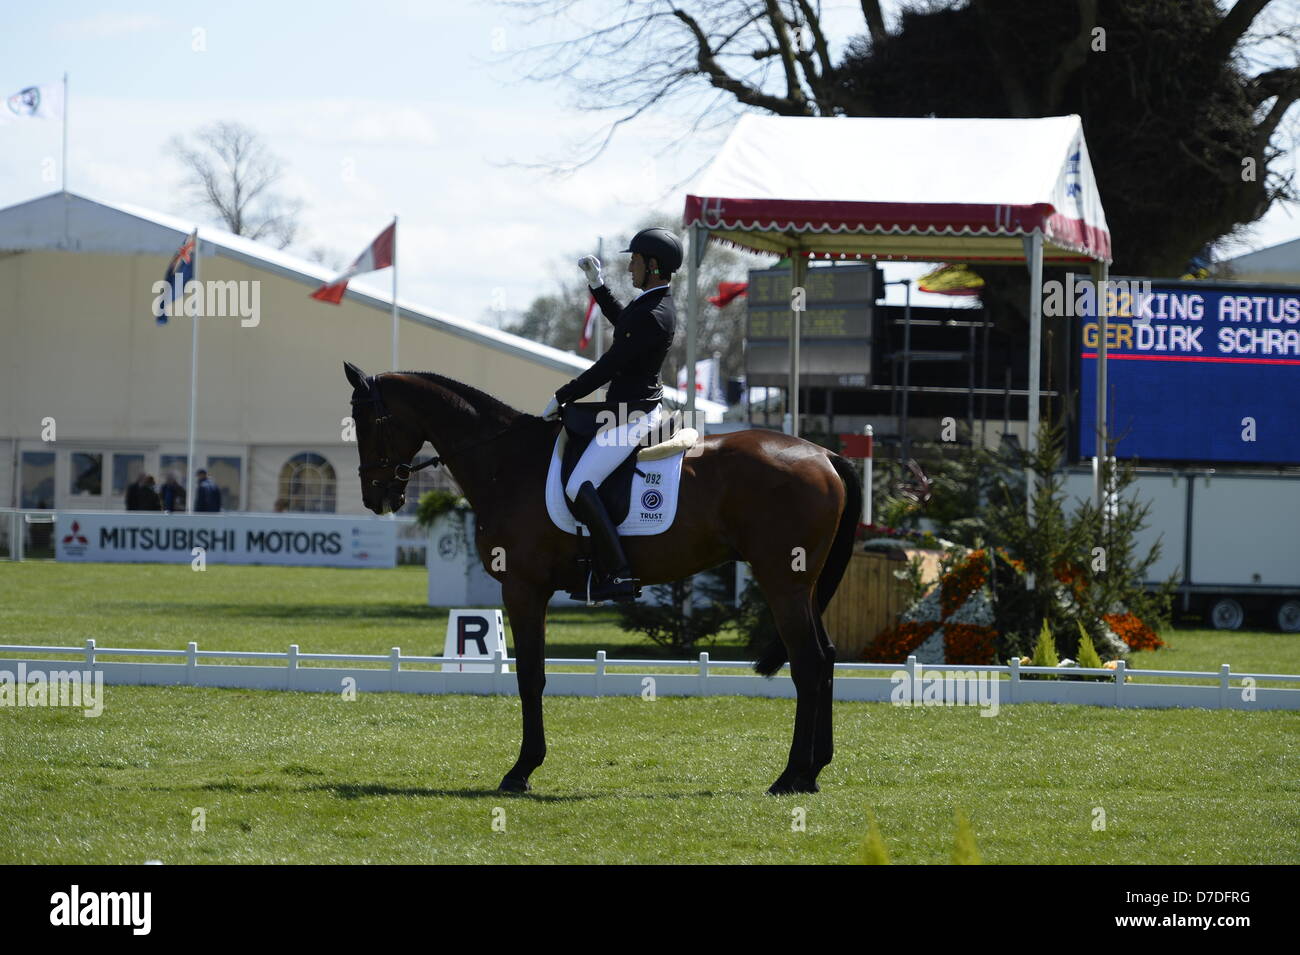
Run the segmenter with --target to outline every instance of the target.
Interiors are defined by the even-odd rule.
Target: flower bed
[[[960,556],[929,592],[900,615],[898,623],[884,629],[866,646],[861,657],[868,662],[903,663],[912,654],[922,663],[949,663],[963,665],[991,665],[996,661],[999,635],[995,622],[992,576],[995,562],[1001,562],[1019,578],[1025,574],[1025,564],[1001,550],[978,549]],[[1117,657],[1128,651],[1155,649],[1164,645],[1154,630],[1134,614],[1123,611],[1102,615],[1102,652]],[[1088,582],[1083,569],[1067,561],[1056,568],[1057,594],[1063,610],[1081,612]]]

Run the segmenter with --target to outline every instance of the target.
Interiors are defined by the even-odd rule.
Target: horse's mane
[[[443,387],[458,397],[481,417],[485,417],[505,423],[515,419],[523,413],[491,395],[463,382],[432,372],[403,371],[396,374],[410,375]]]

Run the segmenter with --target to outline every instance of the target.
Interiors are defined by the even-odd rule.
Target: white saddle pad
[[[634,473],[631,482],[631,499],[627,517],[616,529],[621,536],[647,536],[660,533],[671,526],[676,514],[682,462],[686,447],[677,453],[654,460],[639,459],[635,467],[642,473]],[[561,531],[577,535],[577,523],[567,507],[564,489],[560,475],[564,435],[563,428],[553,450],[547,479],[546,492],[547,510],[553,522]]]

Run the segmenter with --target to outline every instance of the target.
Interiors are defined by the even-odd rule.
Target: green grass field
[[[793,718],[792,701],[731,699],[550,698],[546,704],[549,759],[533,776],[534,794],[508,798],[494,789],[518,750],[518,699],[364,694],[353,703],[331,695],[181,688],[109,687],[103,716],[90,720],[73,710],[0,708],[0,863],[285,862],[852,862],[873,811],[894,863],[945,863],[951,858],[956,807],[968,814],[985,863],[1295,863],[1300,860],[1300,713],[1135,710],[1016,704],[987,719],[974,708],[908,709],[876,704],[838,704],[836,761],[821,775],[821,794],[774,799],[761,794],[783,765]],[[425,605],[421,570],[363,571],[213,567],[204,573],[153,565],[60,565],[33,563],[0,566],[0,642],[144,647],[279,650],[295,642],[305,651],[438,653],[446,615]],[[1151,668],[1300,672],[1294,636],[1174,631],[1170,648],[1137,661]],[[610,610],[554,613],[548,655],[651,656],[651,648],[617,629]],[[710,652],[718,658],[745,658],[737,635]],[[791,831],[796,808],[806,810],[806,832]],[[205,810],[206,832],[191,831],[195,809]],[[1093,829],[1098,808],[1105,812],[1105,830]]]

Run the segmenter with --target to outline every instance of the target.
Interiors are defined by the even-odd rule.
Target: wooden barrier
[[[859,659],[864,648],[886,627],[894,623],[906,606],[907,584],[894,575],[895,571],[904,570],[907,565],[900,552],[892,556],[876,552],[855,551],[833,599],[822,616],[830,637],[837,649],[837,660],[850,663]]]

